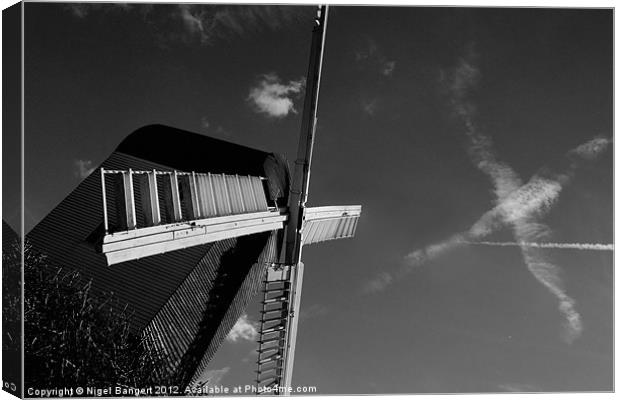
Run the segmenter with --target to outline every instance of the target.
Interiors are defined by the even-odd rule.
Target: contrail
[[[477,242],[473,241],[464,241],[461,243],[472,245],[496,246],[505,247],[522,247],[541,248],[564,249],[586,250],[601,251],[614,251],[614,244],[603,244],[581,243],[560,243],[544,242],[540,243],[534,242],[499,242],[481,241]]]
[[[482,215],[468,230],[454,235],[444,241],[423,247],[406,255],[404,265],[392,272],[383,271],[365,284],[364,291],[368,294],[382,291],[406,274],[429,261],[467,244],[496,245],[481,240],[501,228],[508,226],[512,228],[515,241],[508,244],[496,244],[502,246],[519,246],[525,264],[536,280],[548,289],[558,302],[558,309],[565,318],[564,338],[569,344],[580,336],[584,328],[575,301],[567,294],[560,269],[543,249],[551,247],[564,248],[578,248],[582,250],[613,250],[613,245],[598,245],[544,242],[551,236],[551,228],[539,220],[555,205],[564,186],[570,183],[579,164],[585,160],[593,160],[607,148],[612,140],[602,137],[597,137],[569,151],[565,156],[571,161],[565,173],[554,173],[545,168],[534,174],[525,185],[515,170],[509,165],[499,160],[490,137],[479,131],[475,121],[475,104],[468,99],[470,90],[474,89],[481,75],[475,63],[476,53],[470,47],[466,56],[461,58],[457,66],[451,70],[441,70],[441,80],[448,92],[454,112],[463,122],[468,143],[468,152],[471,160],[478,169],[490,178],[495,193],[495,206]]]
[[[524,191],[522,181],[512,167],[498,160],[491,138],[478,130],[475,120],[475,106],[468,98],[469,91],[475,87],[480,77],[480,73],[475,63],[476,54],[471,46],[467,55],[459,60],[459,64],[448,77],[447,82],[451,91],[451,101],[455,111],[461,118],[465,126],[465,133],[469,141],[468,151],[472,161],[478,169],[489,177],[495,189],[496,201],[503,221],[511,226],[517,243],[537,242],[549,236],[551,229],[546,225],[538,221],[539,217],[551,208],[562,189],[563,183],[569,180],[569,176],[554,176],[550,178],[537,174],[527,183],[528,188]],[[525,246],[519,246],[525,263],[533,276],[557,298],[559,311],[566,317],[564,340],[570,343],[580,336],[583,329],[580,313],[575,308],[576,303],[566,292],[560,273],[560,268],[539,249]],[[588,146],[575,151],[578,156],[582,153],[591,154],[595,146]]]

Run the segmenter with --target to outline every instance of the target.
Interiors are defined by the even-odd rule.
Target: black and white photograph
[[[3,391],[21,398],[97,397],[288,396],[548,393],[614,393],[614,7],[560,6],[278,4],[25,1],[4,6],[2,22],[3,85],[2,148],[2,351]]]

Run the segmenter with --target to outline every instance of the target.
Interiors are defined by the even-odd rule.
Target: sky
[[[304,247],[305,271],[293,385],[316,386],[320,394],[496,392],[513,391],[609,391],[613,384],[613,260],[609,245],[613,244],[613,105],[612,12],[608,10],[384,7],[330,7],[309,198],[309,206],[362,204],[363,210],[355,238]],[[132,131],[147,124],[161,123],[284,155],[293,161],[298,139],[314,7],[245,6],[27,3],[25,34],[25,229],[26,233],[50,211]],[[254,379],[258,298],[231,333],[211,364],[212,380],[228,386],[250,384]],[[18,214],[3,217],[14,225]]]

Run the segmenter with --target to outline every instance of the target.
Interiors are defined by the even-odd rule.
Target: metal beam
[[[166,189],[170,189],[169,198],[172,211],[171,215],[174,222],[182,220],[182,214],[180,198],[179,189],[179,184],[177,171],[174,171],[172,175],[170,175],[170,186]]]
[[[210,218],[182,223],[162,225],[106,235],[100,250],[105,254],[109,265],[120,263],[167,252],[213,242],[225,239],[274,230],[283,229],[288,216],[278,211],[252,213]]]
[[[158,195],[157,188],[156,173],[155,170],[142,174],[137,177],[139,181],[140,194],[142,201],[142,210],[144,217],[147,226],[159,225],[161,221]]]
[[[307,200],[312,156],[315,134],[321,73],[327,22],[328,5],[319,7],[313,31],[310,58],[308,71],[300,137],[296,161],[290,189],[289,202],[290,218],[287,225],[285,253],[284,263],[294,265],[298,263],[301,255],[301,233],[305,204]]]
[[[307,200],[312,156],[317,118],[318,101],[328,12],[328,5],[319,6],[313,31],[306,87],[298,152],[290,189],[288,208],[290,214],[286,229],[283,262],[292,268],[291,285],[294,289],[291,295],[285,340],[284,363],[282,387],[291,387],[296,337],[303,276],[303,265],[301,261],[302,241],[302,231],[305,205]],[[285,391],[284,395],[290,395],[289,391]]]
[[[305,217],[305,221],[310,221],[320,219],[336,218],[345,217],[359,217],[361,214],[361,205],[354,205],[352,206],[332,206],[312,207],[306,208]]]
[[[105,175],[104,170],[102,167],[100,170],[101,187],[102,191],[102,199],[103,215],[104,231],[107,235],[109,228],[107,209],[107,198],[106,200],[107,192],[106,194]]]
[[[132,170],[130,169],[122,173],[122,182],[124,190],[125,212],[125,220],[127,229],[135,229],[136,225],[135,204],[133,188],[133,177]]]
[[[291,280],[292,284],[291,303],[289,309],[289,316],[287,322],[286,337],[285,341],[286,345],[285,351],[285,355],[283,363],[283,382],[282,386],[286,388],[291,387],[296,342],[296,338],[298,325],[301,299],[301,294],[303,278],[304,263],[300,261],[291,271],[293,275]],[[289,396],[288,390],[284,393]]]

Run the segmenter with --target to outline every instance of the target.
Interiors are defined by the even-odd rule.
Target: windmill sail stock
[[[282,255],[267,265],[263,278],[263,296],[259,337],[256,379],[260,393],[289,395],[289,390],[273,390],[273,388],[291,388],[293,365],[304,267],[301,257],[303,245],[354,236],[361,213],[361,206],[306,207],[317,115],[318,100],[327,22],[328,6],[319,6],[314,23],[299,144],[286,207],[279,207],[275,200],[270,200],[268,178],[260,176],[175,170],[124,170],[100,169],[103,217],[103,236],[99,243],[99,251],[104,254],[108,265],[113,265],[224,240],[264,232],[283,231]]]

